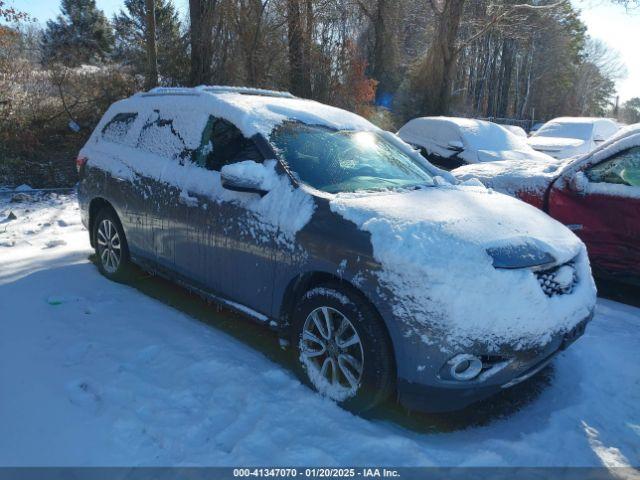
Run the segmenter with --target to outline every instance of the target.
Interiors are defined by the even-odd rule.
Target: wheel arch
[[[102,197],[96,197],[91,200],[89,207],[89,214],[88,227],[90,239],[91,246],[95,248],[95,240],[93,234],[94,223],[97,216],[100,211],[104,208],[108,208],[112,210],[117,216],[117,212],[113,206],[109,201]]]
[[[386,336],[387,344],[391,351],[392,373],[390,398],[397,394],[398,378],[398,361],[396,345],[388,324],[373,301],[358,287],[346,279],[331,273],[322,271],[311,271],[299,275],[290,281],[286,289],[280,308],[281,327],[280,332],[281,337],[290,340],[292,332],[292,317],[297,301],[307,292],[316,287],[334,285],[346,290],[368,304],[372,311],[377,315]]]
[[[394,361],[394,367],[397,372],[397,365],[396,348],[394,340],[387,323],[374,302],[359,288],[349,281],[344,278],[328,272],[322,271],[309,271],[301,274],[292,279],[286,287],[279,310],[279,317],[281,321],[281,328],[282,334],[288,336],[291,330],[291,319],[297,302],[305,293],[314,288],[322,285],[333,284],[337,285],[349,291],[353,294],[358,296],[369,304],[372,309],[378,316],[384,327],[387,337],[388,342],[392,350]]]

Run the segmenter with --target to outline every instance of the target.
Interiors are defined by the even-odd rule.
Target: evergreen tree
[[[114,41],[111,26],[103,12],[97,8],[95,0],[61,0],[61,14],[53,21],[48,21],[43,37],[42,45],[43,49],[43,61],[48,62],[55,61],[70,66],[77,66],[81,64],[93,64],[102,62],[108,57],[112,50]]]
[[[158,70],[163,83],[170,85],[184,84],[189,74],[188,41],[182,27],[179,17],[171,0],[156,0],[155,9]],[[112,18],[116,37],[115,42],[114,59],[132,67],[138,73],[145,73],[147,68],[145,0],[125,0],[123,9]]]

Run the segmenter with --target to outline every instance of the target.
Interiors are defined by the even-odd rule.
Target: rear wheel
[[[128,247],[122,226],[115,212],[110,208],[104,208],[98,214],[94,223],[94,230],[93,235],[99,270],[102,274],[111,279],[117,281],[122,281],[126,279],[129,272],[130,264]]]
[[[297,366],[302,379],[315,390],[337,402],[345,408],[357,412],[366,411],[388,398],[394,387],[394,359],[386,328],[373,307],[357,293],[335,284],[311,289],[298,303],[293,316],[293,342]]]

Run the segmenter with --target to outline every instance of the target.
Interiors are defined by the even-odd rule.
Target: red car
[[[573,230],[586,244],[594,272],[602,276],[611,276],[634,283],[640,283],[640,124],[635,124],[620,131],[616,136],[586,155],[553,162],[527,161],[503,161],[463,166],[451,172],[461,180],[477,178],[488,187],[517,197],[541,209]]]

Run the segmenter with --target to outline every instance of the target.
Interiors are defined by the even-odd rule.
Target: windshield
[[[270,138],[272,143],[282,156],[283,160],[301,181],[319,190],[331,193],[384,189],[432,184],[432,177],[425,166],[378,133],[361,131],[338,131],[325,127],[288,122],[275,129]]]
[[[535,133],[534,136],[543,137],[551,137],[570,138],[582,140],[589,140],[593,128],[593,124],[585,122],[581,123],[571,122],[573,123],[552,122],[548,122]]]

